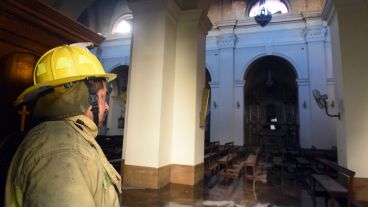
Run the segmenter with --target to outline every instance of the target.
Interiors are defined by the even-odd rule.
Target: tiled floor
[[[286,181],[283,188],[279,177],[270,175],[266,184],[260,183],[256,185],[258,200],[256,201],[253,194],[251,181],[246,182],[245,189],[243,183],[243,178],[236,180],[229,180],[226,182],[222,177],[214,176],[205,184],[204,182],[192,187],[183,185],[171,184],[159,190],[138,189],[125,187],[123,194],[123,206],[131,207],[146,206],[158,207],[162,206],[166,207],[173,206],[179,207],[184,206],[194,206],[198,207],[203,206],[249,207],[298,207],[312,207],[314,203],[302,184],[293,180]],[[324,207],[324,200],[320,197],[317,201],[317,207]]]

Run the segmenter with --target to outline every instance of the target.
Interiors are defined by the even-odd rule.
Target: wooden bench
[[[243,161],[240,163],[232,166],[234,167],[232,168],[227,169],[225,177],[226,175],[226,177],[235,178],[239,178],[241,176],[243,169],[244,165],[244,161]]]
[[[220,169],[220,165],[217,162],[217,160],[220,154],[220,152],[218,149],[218,142],[212,142],[211,145],[212,146],[210,150],[208,150],[206,154],[204,156],[204,163],[205,171],[204,173],[206,177],[208,177],[217,174],[217,173]]]
[[[228,154],[224,156],[218,160],[217,159],[217,163],[221,166],[222,164],[224,167],[224,169],[225,173],[230,166],[234,159],[236,159],[238,155],[238,152],[236,148],[232,148],[229,152],[228,150]]]
[[[256,187],[256,182],[259,181],[266,183],[267,181],[267,174],[265,170],[264,171],[263,166],[258,166],[261,155],[262,146],[261,146],[259,147],[258,147],[254,156],[253,154],[248,156],[247,160],[243,163],[244,165],[244,186],[246,185],[246,181],[247,179],[251,179],[253,182],[253,192],[255,199],[256,200],[257,200]],[[247,172],[247,168],[250,167],[252,168],[252,174],[248,174]]]
[[[215,174],[219,171],[219,167],[218,163],[211,161],[209,161],[205,163],[205,171],[204,173],[206,177],[207,177],[211,176]]]
[[[336,164],[336,163],[331,161],[325,160],[321,160],[326,166],[326,172],[332,172],[328,170],[335,170],[337,178],[333,178],[330,173],[322,174],[312,174],[313,200],[315,206],[316,184],[317,184],[323,188],[328,194],[331,201],[331,207],[335,206],[336,198],[340,197],[346,199],[347,206],[352,207],[353,184],[354,176],[355,176],[355,172]]]
[[[244,163],[245,174],[244,179],[244,180],[249,179],[253,179],[253,176],[254,178],[257,163],[260,157],[261,150],[261,146],[257,148],[255,154],[253,154],[249,155]],[[247,170],[250,166],[252,168],[252,174],[247,174]]]
[[[215,142],[211,142],[208,146],[205,147],[205,154],[212,153],[217,153],[219,149],[219,141],[213,141]]]
[[[236,178],[240,177],[240,171],[242,171],[244,164],[244,160],[242,160],[243,156],[242,155],[244,152],[244,148],[242,147],[235,147],[230,150],[228,155],[225,156],[218,160],[218,163],[225,166],[224,171],[220,174],[226,177]],[[234,164],[237,163],[239,164]],[[239,163],[240,161],[240,165]]]

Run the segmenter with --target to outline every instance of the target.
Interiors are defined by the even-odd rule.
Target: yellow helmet
[[[34,85],[26,89],[17,99],[15,103],[16,105],[36,98],[38,94],[50,88],[53,88],[60,85],[81,80],[92,77],[97,78],[106,78],[107,82],[116,78],[116,74],[106,73],[97,57],[91,53],[88,49],[79,46],[67,45],[63,45],[50,50],[43,55],[36,64],[33,74],[33,79]]]

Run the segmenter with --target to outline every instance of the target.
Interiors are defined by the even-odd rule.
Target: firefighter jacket
[[[99,130],[92,120],[83,115],[79,115],[56,121],[49,121],[41,123],[30,131],[18,149],[12,161],[8,174],[6,186],[5,207],[32,206],[52,206],[105,207],[120,206],[118,196],[121,191],[121,177],[108,161],[95,139]]]

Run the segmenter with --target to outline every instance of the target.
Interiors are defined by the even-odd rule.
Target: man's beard
[[[105,110],[103,116],[101,120],[99,120],[99,127],[98,125],[99,128],[102,127],[102,126],[108,115],[108,110]]]

